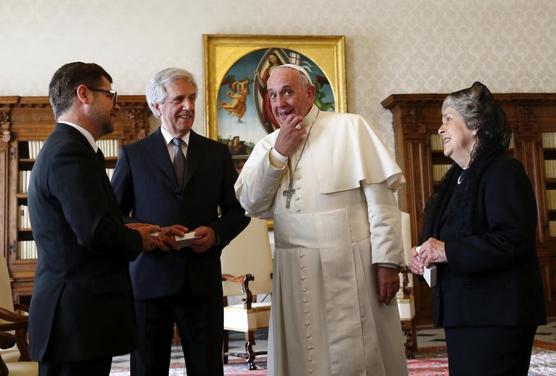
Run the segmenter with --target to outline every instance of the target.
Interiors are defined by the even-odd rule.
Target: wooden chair
[[[0,376],[8,375],[15,376],[25,376],[38,375],[38,367],[36,362],[30,361],[29,357],[27,332],[28,324],[27,307],[19,304],[14,305],[11,288],[9,275],[5,258],[0,254]]]
[[[268,234],[267,224],[265,220],[253,218],[247,228],[224,249],[221,255],[223,287],[227,305],[227,297],[242,296],[242,303],[224,306],[224,326],[225,334],[223,350],[224,364],[228,362],[228,331],[237,331],[245,333],[245,352],[232,354],[246,359],[250,370],[256,369],[254,362],[257,355],[266,354],[268,351],[254,351],[253,345],[255,345],[254,332],[259,329],[268,328],[270,315],[270,302],[256,303],[256,295],[271,294],[272,282],[272,257]]]

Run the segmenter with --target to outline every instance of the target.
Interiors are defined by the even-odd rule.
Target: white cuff
[[[284,169],[286,166],[288,159],[288,157],[284,156],[278,152],[275,148],[271,148],[270,151],[269,156],[270,164],[274,167],[278,169]]]

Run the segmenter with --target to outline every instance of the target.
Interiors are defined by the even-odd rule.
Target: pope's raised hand
[[[303,117],[295,114],[289,114],[280,125],[280,130],[274,147],[282,156],[289,157],[294,152],[302,140],[306,133],[306,131],[302,125]]]

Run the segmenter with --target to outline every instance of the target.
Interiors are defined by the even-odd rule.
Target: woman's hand
[[[413,247],[411,250],[410,268],[413,274],[422,275],[424,271],[424,267],[427,267],[434,263],[446,263],[447,259],[445,251],[445,243],[432,237],[420,245],[418,252],[417,247]]]
[[[416,275],[423,275],[424,271],[424,265],[419,257],[419,252],[417,252],[416,247],[412,247],[410,251],[410,257],[409,266],[412,273]]]
[[[436,263],[443,263],[447,262],[445,250],[445,243],[437,239],[431,237],[421,245],[419,252],[419,258],[426,268],[431,264]]]

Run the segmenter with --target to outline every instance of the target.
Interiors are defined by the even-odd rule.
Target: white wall
[[[475,80],[481,80],[496,92],[556,92],[556,0],[316,0],[303,3],[299,0],[163,0],[0,0],[0,95],[47,95],[47,86],[53,72],[64,63],[77,60],[98,62],[114,77],[114,88],[123,94],[143,94],[146,82],[156,71],[169,66],[180,66],[191,70],[202,86],[202,33],[302,35],[341,34],[347,36],[348,106],[350,111],[360,113],[380,128],[388,144],[393,145],[390,113],[382,109],[380,102],[391,93],[434,92],[448,92],[468,86]],[[203,105],[200,97],[195,130],[204,134]]]

